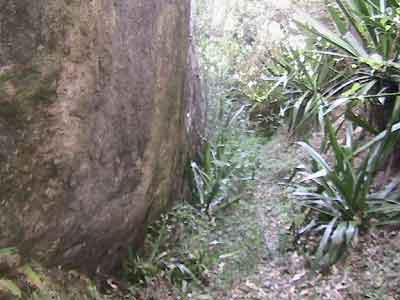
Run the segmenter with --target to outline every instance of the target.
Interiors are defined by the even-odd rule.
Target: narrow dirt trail
[[[293,168],[300,163],[301,154],[296,152],[294,148],[288,147],[287,142],[283,138],[279,138],[267,144],[264,150],[256,186],[254,192],[254,197],[258,207],[256,221],[262,229],[265,246],[265,253],[255,273],[242,280],[240,284],[229,294],[228,299],[236,300],[253,299],[303,299],[295,297],[300,295],[297,286],[304,278],[305,273],[304,268],[304,259],[294,252],[290,253],[286,251],[290,243],[287,239],[285,233],[290,229],[290,204],[287,193],[286,187],[282,185],[282,179],[289,174]]]
[[[307,260],[293,249],[288,232],[293,219],[291,201],[288,194],[288,189],[282,182],[284,177],[289,176],[294,167],[300,164],[304,155],[294,147],[290,147],[284,138],[278,137],[266,145],[261,161],[262,165],[260,169],[257,183],[254,193],[254,197],[258,207],[255,220],[259,225],[263,233],[265,245],[265,253],[254,274],[242,279],[228,294],[226,299],[233,300],[241,300],[250,299],[254,300],[293,299],[398,299],[383,297],[384,298],[365,297],[365,290],[363,286],[370,286],[373,290],[373,285],[363,274],[359,274],[359,261],[352,259],[339,267],[333,267],[329,274],[322,275],[309,269]]]
[[[201,284],[188,282],[187,288],[171,285],[170,281],[162,276],[154,278],[151,285],[135,299],[158,300],[314,300],[359,300],[363,299],[380,300],[400,300],[400,278],[398,269],[400,265],[400,233],[396,230],[385,230],[373,228],[362,237],[358,245],[345,259],[322,274],[310,268],[309,256],[298,252],[301,247],[295,247],[292,238],[291,225],[294,220],[299,223],[298,216],[293,205],[292,192],[284,181],[285,177],[290,177],[294,168],[304,162],[305,154],[286,140],[286,132],[281,132],[263,147],[256,182],[248,186],[239,201],[216,213],[213,225],[208,218],[196,225],[201,226],[192,232],[196,234],[186,236],[189,245],[183,239],[178,247],[183,247],[186,253],[195,253],[192,243],[210,262]],[[306,246],[313,242],[307,241]]]

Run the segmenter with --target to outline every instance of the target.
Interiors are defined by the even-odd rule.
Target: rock
[[[188,67],[190,20],[190,0],[87,1],[69,0],[7,0],[0,11],[0,195],[0,247],[17,246],[25,257],[32,257],[47,265],[78,268],[90,273],[107,272],[116,267],[129,246],[141,247],[146,226],[174,201],[180,198],[184,190],[183,172],[191,145],[188,137],[195,126],[194,110],[190,107],[197,92],[185,92],[185,84],[193,69]]]
[[[0,274],[5,274],[14,273],[21,264],[21,259],[20,255],[13,253],[0,253]]]
[[[21,299],[22,295],[22,293],[18,286],[13,282],[14,281],[4,279],[0,279],[0,299],[8,300],[9,299],[13,299],[18,298],[16,299]]]

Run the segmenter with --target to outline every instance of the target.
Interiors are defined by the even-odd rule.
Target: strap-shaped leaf
[[[298,143],[302,148],[306,150],[306,151],[318,164],[324,168],[329,172],[333,171],[332,170],[332,169],[323,157],[314,149],[309,145],[306,143],[302,142],[298,142]]]
[[[345,242],[345,234],[347,230],[348,226],[347,222],[340,222],[336,227],[333,233],[331,238],[331,242],[332,246],[338,247],[343,245],[342,244]]]
[[[383,131],[375,137],[365,144],[357,149],[354,153],[354,156],[356,156],[364,151],[369,149],[377,143],[383,140],[386,136],[388,131],[386,130]],[[400,121],[392,126],[390,132],[393,133],[398,131],[399,129],[400,131]]]
[[[337,222],[337,218],[334,218],[326,227],[322,238],[319,245],[317,252],[317,257],[322,257],[327,249],[328,249],[331,236]]]
[[[330,30],[325,26],[312,18],[312,17],[308,16],[304,16],[301,20],[297,18],[296,22],[300,27],[313,34],[322,38],[333,45],[344,51],[348,54],[352,56],[358,57],[360,55],[354,47],[345,40]]]
[[[336,26],[336,27],[341,34],[345,34],[347,31],[347,25],[344,19],[338,11],[333,5],[333,4],[326,0],[325,0],[325,4],[330,15],[334,22]]]

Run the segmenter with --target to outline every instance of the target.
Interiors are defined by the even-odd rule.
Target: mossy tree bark
[[[185,158],[188,151],[185,129],[185,117],[188,110],[184,94],[189,42],[190,0],[86,0],[1,0],[0,6],[0,247],[17,246],[25,255],[34,257],[47,264],[79,268],[91,272],[98,270],[108,271],[115,266],[128,245],[140,244],[146,223],[161,212],[172,201],[181,196]]]

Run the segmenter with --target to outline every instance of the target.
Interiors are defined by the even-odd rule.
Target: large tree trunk
[[[187,132],[187,140],[191,146],[191,158],[196,159],[195,155],[201,153],[205,140],[205,132],[207,116],[207,104],[202,91],[201,72],[194,39],[194,15],[190,19],[190,41],[187,60],[187,74],[185,82],[185,94],[184,96],[187,101],[186,106],[186,116],[185,120]],[[192,14],[196,9],[192,8]],[[191,5],[195,6],[195,2]]]
[[[0,0],[0,247],[16,246],[26,255],[32,256],[47,264],[75,267],[91,272],[97,270],[108,271],[119,261],[120,255],[130,243],[140,245],[146,223],[161,212],[171,200],[179,198],[182,190],[183,172],[186,154],[185,113],[184,89],[189,37],[190,0]]]

